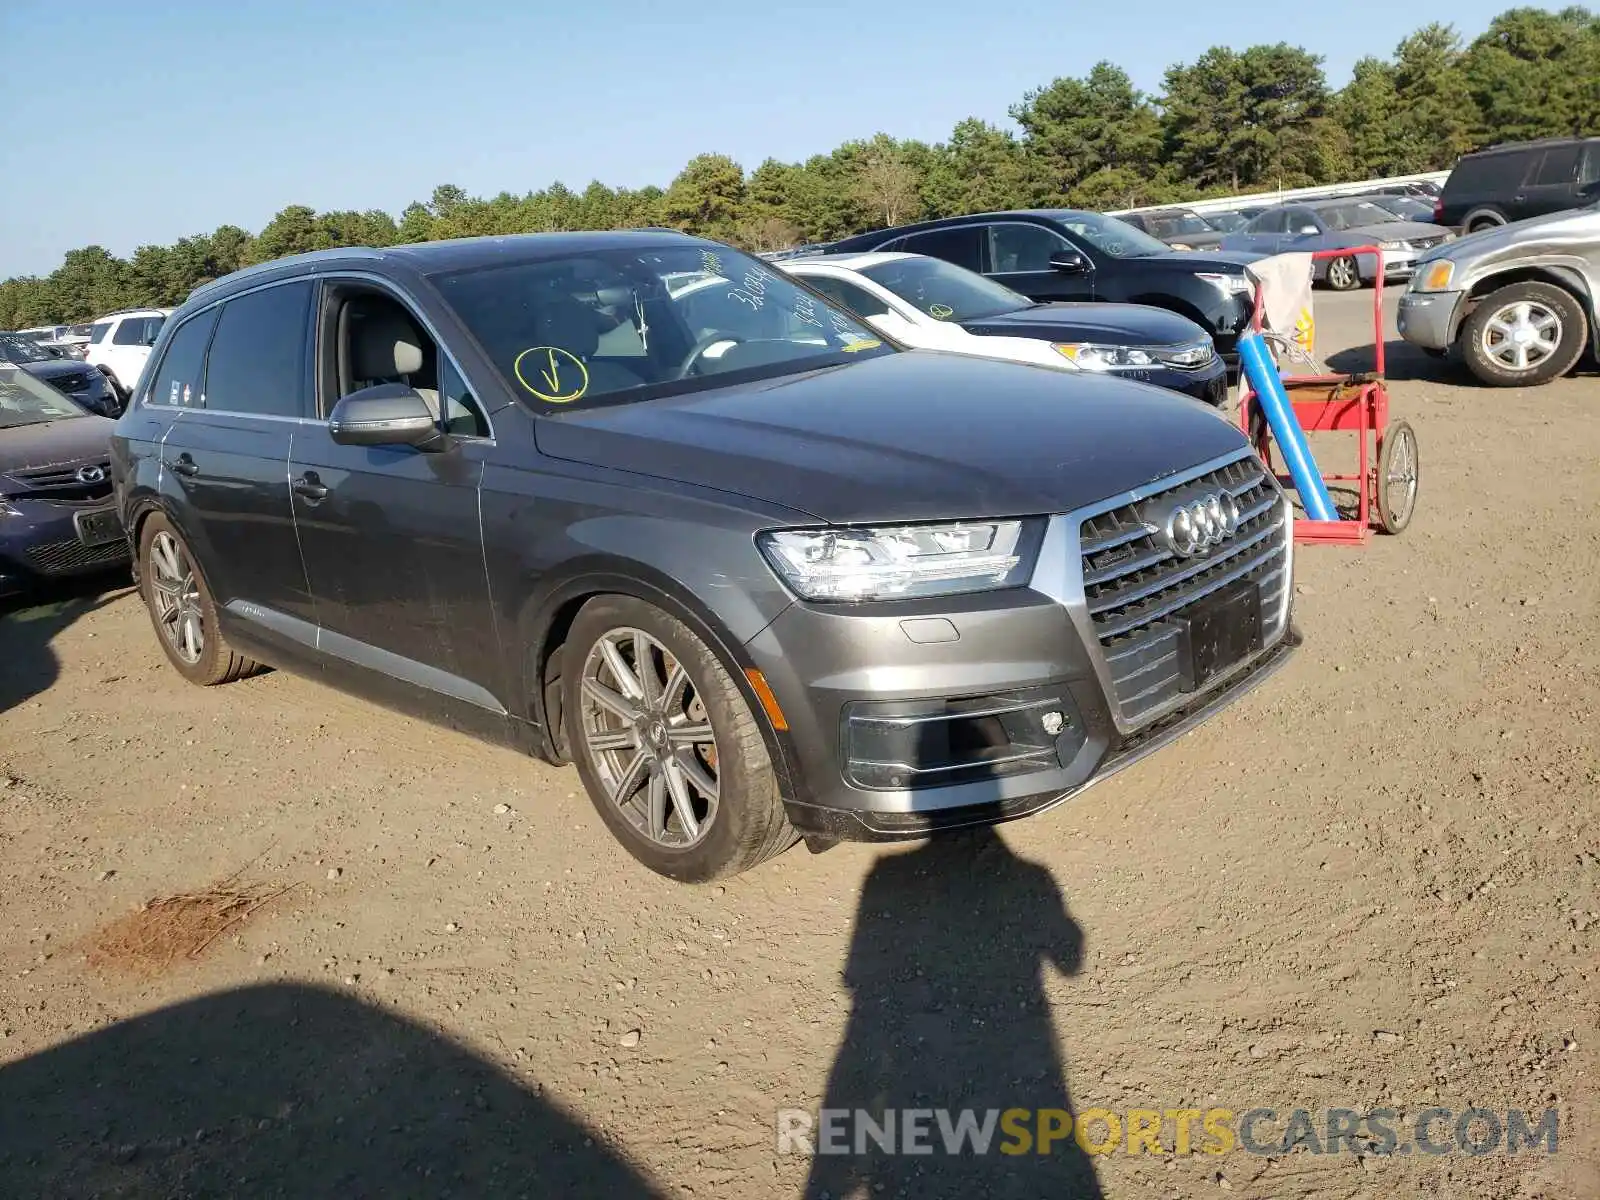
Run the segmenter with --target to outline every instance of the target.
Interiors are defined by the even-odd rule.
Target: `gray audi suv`
[[[662,230],[492,238],[307,254],[254,267],[201,287],[168,321],[114,438],[113,471],[120,511],[159,642],[178,671],[200,685],[236,679],[271,664],[577,768],[603,820],[627,849],[656,872],[691,882],[745,870],[804,837],[815,850],[843,838],[898,839],[1040,812],[1191,728],[1279,667],[1293,647],[1290,506],[1234,425],[1213,411],[1139,383],[900,348],[770,265],[726,246]]]

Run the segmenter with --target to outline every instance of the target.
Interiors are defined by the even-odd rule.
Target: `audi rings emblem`
[[[87,485],[97,484],[105,480],[105,470],[97,465],[87,465],[77,469],[76,478],[80,483]]]
[[[1240,523],[1240,508],[1236,497],[1226,493],[1211,493],[1173,507],[1160,531],[1167,547],[1179,557],[1192,557],[1234,535]]]

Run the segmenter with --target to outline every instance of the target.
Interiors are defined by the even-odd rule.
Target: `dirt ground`
[[[1558,1153],[1082,1155],[1106,1197],[1592,1197],[1600,1195],[1600,738],[1600,378],[1592,373],[1534,391],[1489,391],[1395,343],[1393,399],[1420,439],[1424,482],[1413,528],[1360,549],[1302,549],[1295,568],[1303,650],[1283,673],[1198,732],[1055,811],[984,835],[887,850],[850,844],[816,856],[801,848],[725,886],[687,888],[650,875],[611,842],[570,769],[557,770],[373,708],[282,672],[207,691],[188,686],[166,665],[140,603],[125,589],[78,588],[0,621],[0,1195],[801,1195],[812,1161],[776,1151],[775,1114],[868,1095],[898,1106],[1026,1105],[1038,1080],[1062,1074],[1078,1109],[1451,1108],[1559,1110]],[[990,1157],[959,1176],[926,1158],[879,1177],[873,1195],[1068,1195],[1066,1165]],[[1317,298],[1323,347],[1359,340],[1366,294]],[[138,905],[190,893],[166,914],[211,942],[152,942]],[[811,1187],[849,1193],[827,1166]]]

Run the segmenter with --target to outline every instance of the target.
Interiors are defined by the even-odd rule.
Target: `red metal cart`
[[[1286,375],[1282,380],[1297,418],[1307,434],[1352,430],[1358,437],[1357,474],[1323,473],[1324,481],[1355,483],[1358,498],[1356,519],[1323,521],[1295,518],[1295,542],[1364,545],[1375,523],[1388,534],[1399,534],[1409,523],[1414,512],[1419,480],[1417,438],[1405,420],[1390,421],[1384,371],[1382,250],[1374,246],[1314,252],[1313,259],[1375,255],[1377,267],[1373,293],[1375,370],[1354,374]],[[1240,427],[1252,441],[1267,469],[1274,470],[1270,431],[1247,379],[1241,375]],[[1263,298],[1258,284],[1251,328],[1262,332]],[[1285,474],[1276,476],[1282,485],[1293,488],[1292,478]]]

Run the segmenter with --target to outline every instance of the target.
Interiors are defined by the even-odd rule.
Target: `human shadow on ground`
[[[853,995],[853,1010],[827,1085],[822,1109],[865,1110],[878,1125],[890,1110],[945,1109],[952,1127],[966,1108],[980,1124],[991,1110],[1073,1110],[1044,985],[1044,972],[1077,973],[1085,941],[1048,869],[1016,856],[992,828],[938,837],[916,850],[880,857],[863,888],[844,978]],[[948,1152],[936,1112],[927,1122],[931,1155],[885,1154],[866,1137],[856,1154],[854,1117],[844,1123],[846,1154],[825,1154],[820,1121],[806,1193],[809,1200],[878,1194],[935,1197],[1091,1200],[1102,1195],[1089,1157],[1070,1136],[1052,1143],[1048,1152],[1002,1153],[1007,1133],[997,1120],[987,1152]],[[1036,1116],[1024,1123],[1036,1132]]]
[[[481,1057],[422,1026],[338,992],[313,986],[274,983],[206,996],[113,1025],[0,1069],[0,1194],[11,1200],[100,1196],[579,1197],[625,1200],[665,1195],[573,1117]]]
[[[39,591],[0,599],[0,714],[46,691],[60,676],[59,660],[50,643],[64,630],[81,617],[119,598],[131,588],[126,570],[115,573],[101,574],[52,583]]]

